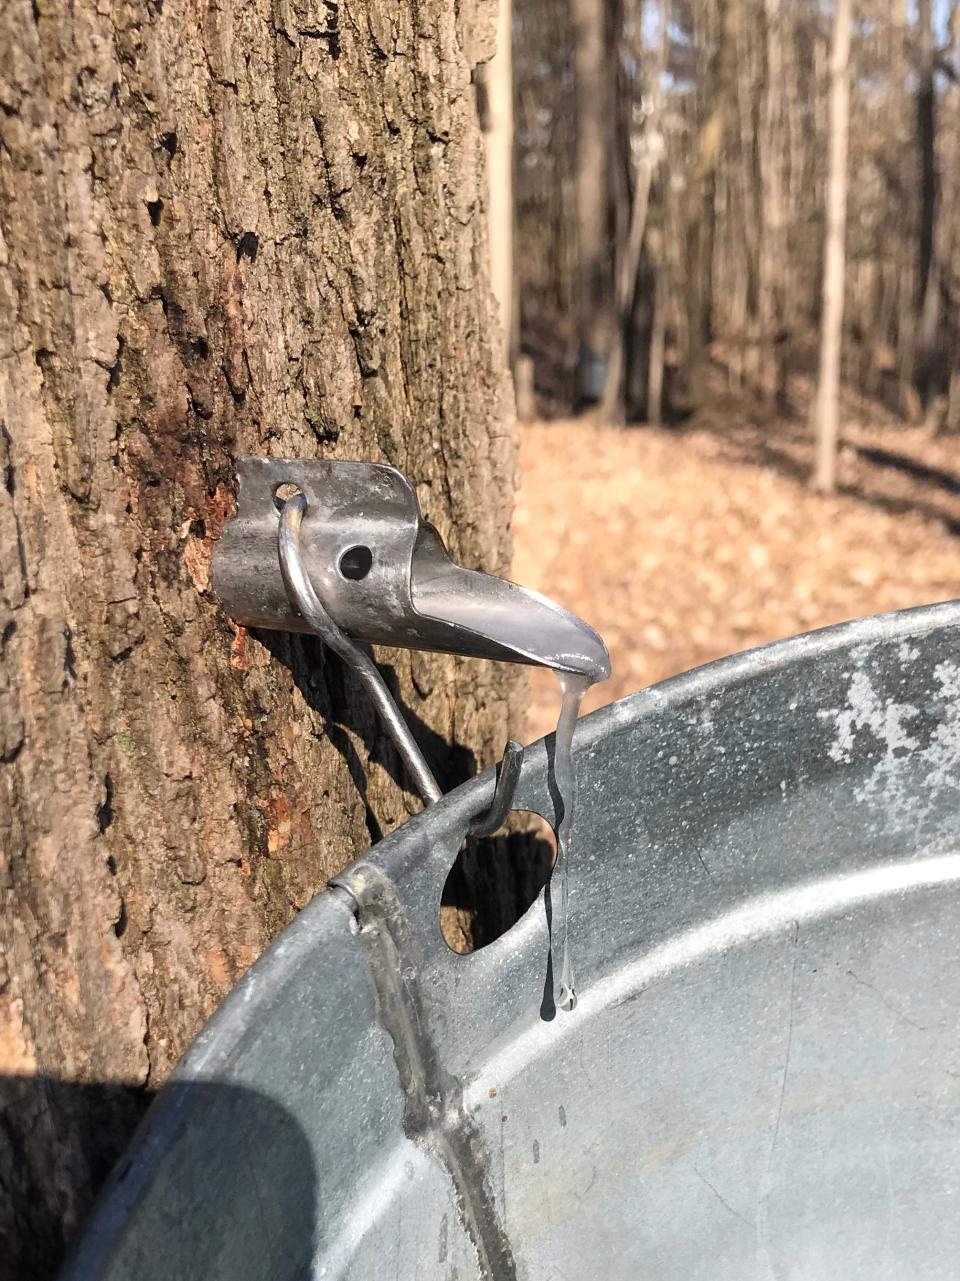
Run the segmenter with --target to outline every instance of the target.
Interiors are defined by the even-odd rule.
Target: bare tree
[[[787,20],[782,0],[763,0],[762,20],[764,40],[763,59],[764,71],[760,129],[758,140],[762,218],[758,273],[761,369],[760,382],[764,395],[779,407],[784,399],[784,372],[780,355],[780,335],[785,322],[785,272],[787,265],[786,215],[784,174],[786,170],[788,154],[785,120],[788,107],[784,43],[784,30]]]
[[[623,149],[629,159],[630,211],[616,252],[614,301],[616,325],[613,333],[601,404],[601,416],[604,421],[618,423],[625,418],[628,345],[633,335],[633,318],[646,233],[652,185],[663,151],[661,111],[662,107],[662,83],[668,46],[668,26],[662,22],[658,53],[647,68],[643,55],[643,5],[627,0],[623,7],[624,27],[630,38],[626,54],[634,71],[634,96],[630,98],[621,114],[624,124]],[[649,366],[649,348],[653,343],[647,342],[645,351],[631,353]],[[651,319],[651,330],[657,321]]]
[[[493,5],[361,0],[308,18],[293,7],[102,2],[78,8],[9,0],[0,26],[0,463],[0,1008],[0,1278],[46,1279],[150,1095],[239,975],[330,876],[418,806],[356,682],[309,640],[260,639],[229,626],[207,587],[211,549],[233,504],[233,458],[247,453],[380,459],[403,466],[456,556],[499,573],[508,569],[515,442],[503,425],[503,368],[486,269],[486,176],[470,81],[474,66],[492,53]],[[444,786],[501,752],[519,687],[504,669],[403,652],[384,655]]]
[[[939,188],[937,156],[937,100],[935,79],[936,43],[932,0],[917,0],[917,58],[916,77],[917,145],[920,162],[920,213],[918,243],[917,289],[917,331],[919,338],[917,381],[921,405],[931,422],[939,399],[937,345],[940,316],[940,266],[937,253]]]
[[[612,91],[615,75],[610,54],[608,0],[571,0],[571,10],[576,96],[576,191],[578,278],[578,395],[587,402],[600,399],[614,329],[610,221],[611,153],[614,99]]]
[[[815,405],[817,444],[814,483],[820,491],[830,493],[835,489],[839,430],[839,404],[846,265],[846,238],[850,101],[850,54],[852,23],[852,0],[835,0],[830,66],[830,120],[823,287],[823,312],[821,334],[819,378]]]
[[[686,389],[693,406],[702,403],[704,391],[703,379],[711,326],[712,298],[712,266],[715,247],[715,178],[737,94],[737,51],[743,11],[743,0],[718,0],[718,33],[710,68],[706,111],[700,124],[688,174],[684,203],[685,295],[687,335]]]

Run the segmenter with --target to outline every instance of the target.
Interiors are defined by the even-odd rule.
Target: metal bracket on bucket
[[[238,461],[238,512],[226,525],[213,557],[211,581],[228,614],[243,626],[315,633],[357,672],[427,806],[441,799],[440,789],[373,660],[357,641],[552,667],[556,670],[606,675],[610,661],[602,641],[589,625],[539,594],[487,574],[458,567],[449,557],[437,530],[422,518],[414,486],[398,471],[386,465],[358,462],[249,458]],[[471,831],[479,835],[496,831],[509,813],[523,758],[523,747],[511,740],[505,749],[491,811],[475,818]]]

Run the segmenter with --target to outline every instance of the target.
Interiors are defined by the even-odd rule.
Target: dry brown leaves
[[[514,578],[562,602],[592,623],[605,638],[613,660],[613,678],[588,696],[587,711],[680,671],[774,639],[864,615],[960,596],[960,481],[951,468],[952,440],[932,440],[918,429],[862,423],[846,427],[840,493],[830,498],[814,494],[805,482],[811,445],[805,428],[792,423],[759,424],[735,415],[728,421],[700,419],[690,429],[611,428],[586,420],[527,425],[521,429],[521,488],[515,520]],[[529,730],[534,738],[555,727],[559,696],[555,679],[546,671],[533,671]]]

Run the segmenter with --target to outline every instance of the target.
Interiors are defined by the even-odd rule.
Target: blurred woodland
[[[888,410],[940,433],[960,430],[957,294],[960,287],[960,3],[943,0],[574,0],[567,7],[543,0],[514,0],[515,297],[508,305],[521,414],[561,415],[595,404],[605,421],[677,422],[703,408],[716,373],[778,414],[795,412],[794,380],[821,381],[810,415],[822,438],[816,481],[825,490],[835,485],[836,405],[839,381]]]
[[[503,124],[503,102],[512,102],[514,139],[512,223],[507,224],[495,145],[490,154],[493,277],[505,314],[521,419],[533,420],[522,428],[515,574],[584,613],[609,641],[614,679],[590,695],[590,707],[724,654],[829,623],[959,595],[960,480],[953,465],[960,410],[960,6],[958,0],[580,0],[513,0],[511,98],[506,97],[503,45],[486,72],[494,131]],[[556,698],[551,683],[534,673],[530,732],[548,732]],[[514,236],[512,275],[501,260]]]

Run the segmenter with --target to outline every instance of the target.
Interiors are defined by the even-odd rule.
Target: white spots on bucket
[[[895,822],[899,810],[901,819],[916,824],[945,788],[960,789],[960,665],[949,660],[939,663],[933,673],[939,689],[928,696],[940,711],[940,719],[933,730],[928,745],[922,749],[914,731],[921,710],[913,704],[881,696],[864,667],[865,655],[858,654],[858,667],[850,675],[846,707],[821,710],[817,715],[835,725],[835,737],[827,751],[837,764],[850,764],[858,735],[868,733],[883,749],[871,772],[853,792],[859,802],[881,802],[889,820]],[[908,755],[927,765],[922,809],[915,779],[907,779],[903,761]],[[918,651],[905,641],[897,649],[898,658],[906,665],[918,658]]]
[[[936,666],[934,675],[940,687],[944,710],[942,718],[933,732],[929,746],[921,754],[928,767],[925,783],[936,794],[949,787],[955,789],[960,785],[960,665],[945,660]]]
[[[945,661],[938,664],[934,671],[934,676],[940,686],[944,699],[955,705],[960,699],[960,665],[949,661]]]
[[[836,737],[828,750],[831,759],[840,764],[849,763],[857,734],[865,729],[885,747],[884,757],[878,763],[877,772],[889,771],[898,754],[916,749],[919,745],[907,729],[908,722],[918,716],[918,710],[914,705],[882,699],[875,689],[868,674],[861,669],[852,674],[848,691],[847,707],[842,709],[826,709],[817,713],[821,720],[834,719],[836,728]]]

